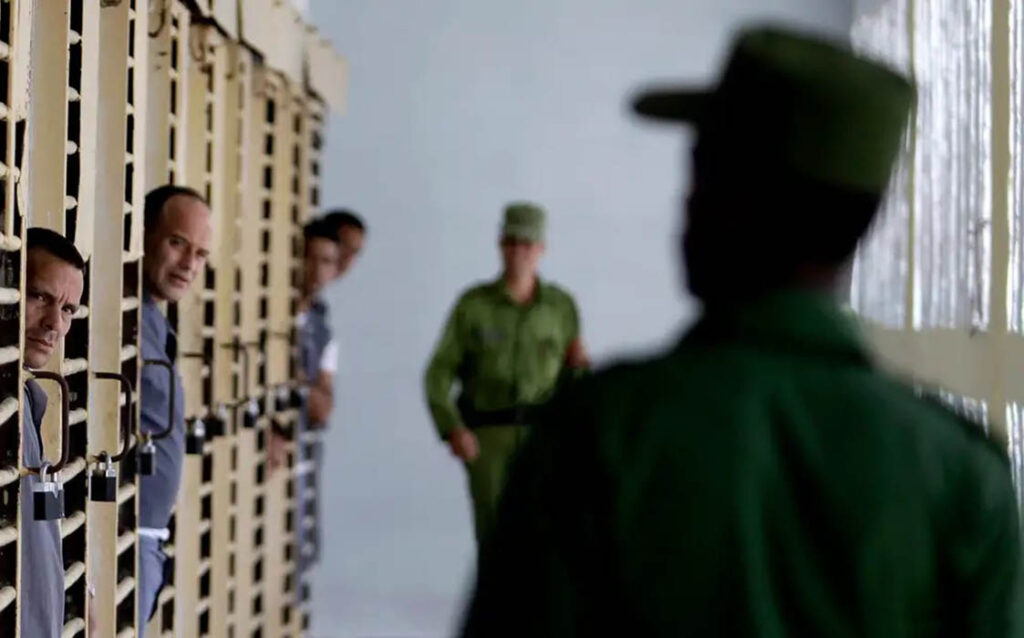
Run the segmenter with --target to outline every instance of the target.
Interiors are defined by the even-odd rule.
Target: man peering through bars
[[[301,571],[318,561],[320,548],[319,509],[320,470],[323,458],[322,445],[317,433],[326,427],[333,405],[333,380],[337,370],[338,350],[330,325],[329,309],[322,295],[327,285],[345,275],[362,249],[366,232],[365,223],[353,211],[336,210],[307,223],[304,228],[302,287],[297,319],[299,360],[305,396],[299,436],[295,437],[300,463],[296,479],[296,521],[311,519],[314,526],[299,525],[300,533],[298,562]],[[268,460],[272,470],[282,465],[285,442],[292,434],[276,430],[272,434],[269,447]]]
[[[27,232],[26,277],[24,308],[24,367],[29,370],[44,368],[69,330],[83,293],[85,261],[73,244],[60,234],[46,228],[30,228]],[[64,570],[59,520],[37,521],[33,519],[33,487],[42,480],[36,474],[21,478],[21,577],[18,589],[21,629],[20,638],[58,638],[62,633],[64,622]],[[33,379],[25,383],[22,428],[22,462],[29,467],[39,467],[45,460],[40,430],[47,405],[47,395]]]
[[[144,210],[144,242],[141,347],[143,360],[161,359],[175,364],[177,353],[177,337],[158,303],[179,301],[203,270],[209,254],[212,233],[211,212],[203,197],[191,188],[165,184],[147,193]],[[156,601],[165,582],[166,557],[162,546],[170,540],[169,521],[180,487],[185,448],[184,402],[180,376],[174,364],[175,422],[169,436],[156,441],[156,473],[141,477],[139,500],[139,537],[138,610],[139,636],[143,637],[146,624],[156,612]],[[156,366],[144,366],[141,375],[140,401],[141,413],[140,428],[143,433],[152,434],[166,429],[171,393],[171,379],[166,370]]]

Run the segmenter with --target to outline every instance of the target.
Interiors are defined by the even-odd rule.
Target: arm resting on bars
[[[333,406],[333,375],[322,370],[318,374],[316,381],[310,387],[307,406],[310,426],[313,429],[321,429],[325,428]]]

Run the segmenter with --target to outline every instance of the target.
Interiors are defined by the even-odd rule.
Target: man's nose
[[[185,269],[190,272],[194,271],[196,269],[198,262],[198,257],[194,251],[189,250],[184,253],[180,262],[180,265]]]
[[[47,330],[58,330],[63,319],[61,309],[58,304],[48,304],[42,316],[42,325]]]

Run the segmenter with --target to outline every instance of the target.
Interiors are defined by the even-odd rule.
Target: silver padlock
[[[33,518],[37,521],[52,521],[64,518],[64,492],[63,485],[58,482],[53,475],[49,473],[50,464],[44,462],[39,469],[39,480],[32,485],[33,499]]]
[[[205,421],[207,440],[211,440],[217,437],[223,436],[227,434],[227,425],[230,419],[230,415],[227,405],[221,401],[218,405],[217,409],[211,413]]]
[[[206,431],[204,421],[197,417],[193,420],[191,425],[188,429],[186,436],[186,453],[192,455],[202,455],[206,437]]]
[[[256,399],[254,397],[248,401],[243,418],[243,424],[245,428],[256,428],[258,418],[260,413],[259,405]]]
[[[145,439],[139,447],[137,454],[138,468],[138,474],[141,476],[153,476],[156,472],[156,448],[152,441],[147,435]]]
[[[110,457],[106,452],[102,452],[99,457],[96,468],[92,472],[90,476],[90,497],[93,502],[116,502],[118,489],[117,482],[117,474],[116,469],[110,461]]]
[[[276,393],[276,412],[282,412],[288,410],[290,405],[290,389],[286,386],[279,386]]]
[[[292,407],[296,409],[302,409],[304,406],[308,396],[309,388],[304,385],[296,387],[292,392],[291,397]]]

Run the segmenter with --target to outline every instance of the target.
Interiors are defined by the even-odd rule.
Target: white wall
[[[712,78],[730,32],[740,21],[769,16],[846,34],[850,20],[848,0],[347,0],[314,0],[311,18],[350,60],[350,111],[330,124],[324,172],[324,204],[347,204],[366,214],[371,228],[366,254],[349,277],[330,292],[344,353],[333,429],[328,433],[324,497],[326,544],[314,588],[314,636],[443,636],[451,633],[472,568],[473,544],[462,470],[436,442],[421,397],[420,376],[442,321],[457,293],[469,283],[497,273],[496,234],[501,206],[511,198],[533,198],[548,207],[551,216],[549,250],[543,274],[568,286],[577,296],[591,350],[601,361],[615,353],[653,349],[674,338],[694,310],[680,289],[675,248],[686,146],[683,133],[638,124],[625,114],[626,97],[639,82],[655,78]]]

